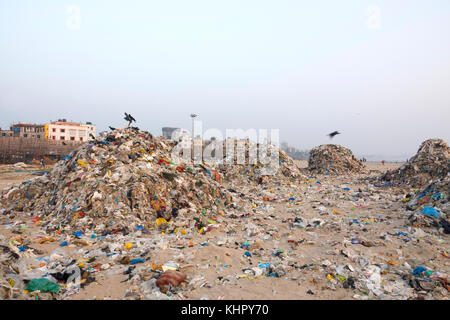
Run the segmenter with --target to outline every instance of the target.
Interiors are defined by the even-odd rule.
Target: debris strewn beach
[[[279,153],[279,167],[274,175],[264,176],[264,165],[244,164],[229,166],[174,164],[169,156],[175,143],[160,137],[150,137],[147,132],[129,129],[116,129],[90,143],[81,146],[54,166],[49,174],[27,166],[1,166],[0,172],[2,190],[0,199],[0,299],[329,299],[448,299],[450,263],[448,193],[448,153],[440,158],[440,172],[425,179],[413,179],[411,171],[404,171],[410,164],[394,163],[364,163],[353,157],[351,150],[335,145],[322,146],[309,163],[292,161],[284,152]],[[407,172],[410,178],[397,183],[395,178],[386,179],[386,173]],[[431,149],[422,147],[412,160],[424,157]]]

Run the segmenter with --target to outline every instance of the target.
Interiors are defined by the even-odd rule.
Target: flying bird
[[[89,136],[93,139],[95,140],[97,138],[91,133],[89,133]]]
[[[335,136],[341,133],[337,132],[339,131],[335,131],[327,135],[331,138],[329,139],[331,139]]]
[[[136,122],[135,118],[131,116],[132,115],[125,112],[125,117],[124,119],[129,122],[128,127],[130,126],[133,121]]]
[[[109,126],[109,129],[113,131],[117,129],[116,128]]]

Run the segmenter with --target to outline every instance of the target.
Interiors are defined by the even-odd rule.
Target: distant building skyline
[[[180,129],[181,128],[171,127],[163,127],[162,130],[162,136],[166,138],[167,139],[172,139],[172,136],[175,131]]]
[[[16,137],[38,139],[45,139],[61,141],[76,142],[80,142],[92,140],[91,135],[96,136],[96,126],[90,122],[83,123],[79,122],[69,122],[65,119],[61,119],[56,121],[51,121],[48,123],[41,124],[21,122],[11,124],[9,130],[2,130],[0,127],[0,137]]]
[[[30,123],[20,122],[19,123],[11,124],[9,132],[10,131],[12,132],[12,136],[15,136],[24,138],[28,138],[45,139],[45,133],[44,129],[45,125],[43,124],[34,124]]]

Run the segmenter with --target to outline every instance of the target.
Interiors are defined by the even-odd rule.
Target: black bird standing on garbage
[[[335,136],[341,133],[337,132],[339,131],[335,131],[327,135],[331,138],[329,139],[331,139]]]
[[[128,127],[130,126],[133,121],[135,122],[137,121],[133,118],[135,117],[130,116],[132,115],[125,112],[125,117],[124,119],[129,122]]]

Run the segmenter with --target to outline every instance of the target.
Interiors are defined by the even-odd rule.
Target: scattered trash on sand
[[[308,178],[285,153],[279,152],[276,159],[279,164],[274,174],[266,175],[264,165],[247,163],[230,166],[212,163],[174,163],[169,155],[177,143],[131,128],[113,130],[92,142],[81,146],[55,165],[51,172],[3,190],[0,197],[0,299],[162,299],[166,300],[209,299],[448,299],[449,257],[448,181],[445,177],[417,189],[408,185],[374,183],[377,174],[364,174],[364,167],[347,148],[321,146],[324,155],[312,155],[311,166],[314,176]]]

